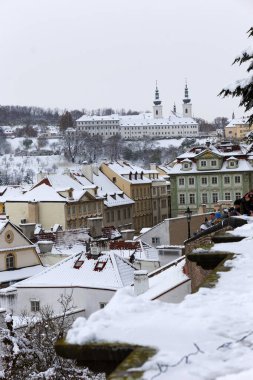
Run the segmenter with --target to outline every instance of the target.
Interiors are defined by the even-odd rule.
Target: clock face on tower
[[[14,235],[12,231],[11,230],[7,230],[5,233],[4,238],[5,236],[5,241],[8,243],[12,243],[14,239]]]

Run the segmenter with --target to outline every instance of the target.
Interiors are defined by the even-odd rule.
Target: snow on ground
[[[8,170],[9,174],[22,171],[24,172],[29,169],[33,170],[34,173],[45,172],[55,173],[62,174],[66,167],[73,167],[73,164],[69,163],[64,157],[60,155],[44,156],[25,156],[23,157],[7,154],[0,157],[0,164],[1,170]]]
[[[27,137],[29,138],[21,137],[16,137],[14,138],[7,138],[6,140],[11,146],[12,153],[14,153],[17,148],[21,149],[19,150],[24,150],[25,148],[23,141],[27,139],[32,140],[33,142],[30,147],[29,150],[29,151],[37,149],[38,144],[37,139],[36,137]],[[53,139],[49,138],[51,139],[47,139],[47,141],[46,145],[41,149],[50,149],[51,146],[55,144],[57,145],[62,144],[62,140],[57,139],[59,138]]]
[[[177,138],[179,139],[173,138],[175,139],[166,139],[156,140],[153,142],[157,142],[160,148],[161,147],[168,148],[169,146],[180,147],[182,143],[185,139],[186,138]],[[205,144],[205,143],[207,139],[205,138],[201,138],[203,139],[196,139],[196,144],[199,145]]]
[[[248,237],[237,243],[230,243],[216,244],[212,250],[235,252],[234,260],[228,260],[225,265],[232,270],[220,273],[220,279],[214,288],[201,288],[197,293],[188,295],[181,304],[168,304],[157,301],[149,301],[133,295],[133,289],[129,287],[119,290],[108,305],[103,309],[91,315],[89,319],[77,318],[67,336],[68,342],[82,344],[90,340],[120,341],[157,347],[158,353],[144,365],[145,374],[142,379],[177,380],[239,380],[252,378],[253,372],[252,352],[253,344],[253,285],[253,254],[252,250],[253,228],[253,218],[249,218],[248,229],[244,226],[235,229],[238,234],[242,233]]]

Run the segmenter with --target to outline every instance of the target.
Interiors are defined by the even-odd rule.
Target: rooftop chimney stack
[[[134,272],[134,292],[136,296],[137,296],[144,293],[149,289],[149,285],[148,272],[147,270],[138,270]]]

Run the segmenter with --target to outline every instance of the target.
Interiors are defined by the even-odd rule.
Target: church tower
[[[154,103],[153,108],[153,114],[154,118],[162,118],[162,103],[160,99],[159,98],[159,91],[157,85],[157,80],[156,82],[155,99],[153,103]]]
[[[183,117],[192,117],[192,108],[191,99],[189,98],[188,89],[187,83],[186,82],[185,89],[185,96],[183,100]]]

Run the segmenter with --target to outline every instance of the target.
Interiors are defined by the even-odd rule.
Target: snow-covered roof
[[[110,169],[119,175],[120,175],[126,180],[134,184],[151,183],[152,181],[144,176],[146,170],[142,168],[122,161],[123,162],[115,162],[106,164]],[[137,179],[136,180],[134,174],[136,173],[139,175]],[[131,173],[132,173],[132,177],[130,180],[129,175]],[[141,180],[140,175],[143,174],[143,176]]]
[[[83,190],[84,188],[85,187],[68,175],[64,174],[54,174],[52,175],[48,175],[47,178],[50,184],[55,190],[59,191],[63,191],[71,188],[74,190]]]
[[[95,174],[93,171],[93,183],[97,188],[97,192],[99,196],[104,198],[104,204],[108,207],[112,207],[122,205],[133,204],[134,202],[125,194],[106,176],[98,169]],[[82,184],[92,184],[84,176],[79,173],[73,173],[77,181],[78,181]]]
[[[66,202],[66,199],[58,194],[57,191],[50,186],[43,184],[41,184],[41,185],[34,188],[21,195],[8,196],[7,201],[24,202]]]
[[[243,125],[248,124],[248,117],[240,117],[242,118],[238,118],[230,120],[229,124],[225,126],[225,128],[229,128],[238,126],[239,125]]]
[[[83,115],[83,116],[76,120],[77,122],[86,121],[108,121],[112,120],[115,121],[119,121],[119,115],[117,114],[111,114],[113,115],[103,116],[97,116],[95,115],[91,116],[87,115]]]
[[[135,271],[134,267],[119,256],[113,253],[109,253],[101,256],[97,259],[88,258],[84,253],[80,258],[80,254],[75,254],[68,258],[58,263],[39,274],[15,285],[17,287],[63,287],[71,285],[72,286],[107,289],[115,290],[124,286],[129,285],[133,282],[134,271]],[[84,261],[81,267],[78,269],[74,267],[75,263],[79,258]],[[106,263],[103,269],[99,270],[94,270],[98,262],[101,263]]]
[[[150,273],[149,274],[149,289],[144,293],[140,295],[141,299],[149,300],[153,300],[177,286],[184,282],[190,281],[188,277],[183,272],[183,268],[185,264],[185,257],[182,257]]]
[[[112,299],[105,309],[97,311],[96,318],[79,318],[73,325],[67,336],[67,341],[74,344],[83,344],[91,340],[126,342],[133,344],[155,347],[158,353],[142,366],[145,373],[141,376],[146,379],[156,378],[160,380],[172,379],[177,380],[201,380],[205,379],[234,380],[251,379],[253,375],[252,348],[252,301],[253,297],[252,274],[253,258],[252,254],[253,222],[250,227],[246,225],[235,229],[240,236],[242,232],[249,237],[237,243],[229,243],[217,244],[211,249],[215,251],[232,252],[236,254],[232,260],[227,261],[225,265],[230,270],[219,273],[218,283],[213,288],[201,287],[198,292],[187,296],[180,304],[173,304],[147,300],[142,296],[133,296],[133,289],[129,287],[119,290]],[[124,320],[124,328],[121,327]]]
[[[182,164],[178,163],[173,166],[170,171],[170,175],[177,174],[189,174],[194,173],[204,174],[208,173],[212,174],[217,174],[217,170],[198,170],[195,162],[192,162],[192,165],[190,169],[186,172],[182,170]],[[245,171],[252,172],[252,167],[250,163],[245,159],[240,159],[242,160],[238,160],[238,166],[236,167],[227,167],[226,161],[225,163],[224,161],[223,164],[221,168],[218,172],[220,173],[225,172],[236,172]]]
[[[154,118],[152,113],[141,113],[137,115],[122,115],[114,114],[107,116],[90,116],[84,115],[75,121],[77,122],[108,121],[118,121],[121,127],[134,126],[155,126],[178,125],[195,125],[199,124],[192,118],[188,117],[184,117],[178,114],[172,113],[166,118]]]
[[[197,120],[196,122],[193,118],[185,117],[184,117],[178,114],[170,113],[172,114],[168,116],[170,117],[162,118],[154,118],[152,114],[150,113],[143,113],[138,115],[124,116],[120,116],[120,125],[124,127],[131,126],[150,126],[148,125],[155,126],[178,125],[197,125]]]
[[[19,186],[15,187],[11,186],[6,186],[2,187],[1,188],[0,193],[3,195],[0,195],[0,202],[5,203],[6,201],[7,200],[13,197],[20,196],[22,196],[24,192],[25,191],[23,187]],[[4,189],[5,188],[5,191]]]
[[[41,272],[46,268],[41,265],[34,265],[36,266],[31,266],[19,269],[4,271],[0,271],[0,279],[1,283],[13,281],[19,281],[28,278],[37,274]]]

